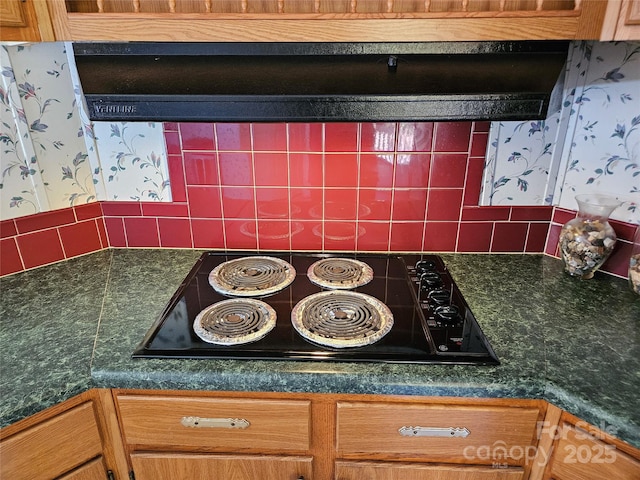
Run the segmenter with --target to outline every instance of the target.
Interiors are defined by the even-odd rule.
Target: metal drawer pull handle
[[[182,418],[181,423],[184,427],[205,428],[218,428],[241,429],[245,429],[249,427],[250,423],[248,420],[240,418],[206,418],[187,416]]]
[[[446,428],[438,427],[403,426],[398,430],[401,436],[420,437],[466,437],[471,433],[466,427],[460,428],[450,427]]]

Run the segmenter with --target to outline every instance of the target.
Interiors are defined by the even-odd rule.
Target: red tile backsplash
[[[434,148],[434,152],[468,152],[470,149],[470,138],[472,122],[441,122],[436,124]]]
[[[160,246],[170,248],[191,248],[193,244],[191,236],[191,228],[189,219],[183,218],[157,218],[160,239]]]
[[[490,250],[493,228],[493,223],[489,222],[466,222],[460,224],[458,237],[457,252],[482,253],[489,252]]]
[[[361,154],[359,164],[359,187],[390,188],[393,186],[394,174],[394,165],[393,154],[386,153],[384,154]]]
[[[288,160],[286,152],[272,153],[263,153],[259,152],[254,154],[255,182],[256,186],[288,186]]]
[[[354,152],[358,151],[358,124],[354,123],[327,123],[325,126],[325,146],[324,151],[329,152]]]
[[[495,222],[493,236],[491,247],[491,252],[503,253],[510,252],[523,252],[525,249],[527,234],[529,223],[503,222]]]
[[[22,261],[15,238],[0,239],[0,251],[1,255],[0,264],[0,276],[6,275],[22,271],[25,268]]]
[[[179,130],[182,148],[184,150],[214,150],[216,146],[214,129],[214,125],[209,123],[181,123],[179,126]],[[176,143],[174,139],[171,143]]]
[[[432,189],[429,193],[427,213],[427,220],[458,221],[459,219],[462,201],[463,189]]]
[[[222,185],[239,186],[251,186],[254,184],[253,165],[252,156],[250,152],[219,152],[219,158],[220,180]]]
[[[10,220],[0,221],[0,238],[6,238],[18,235],[17,234],[17,230],[15,220],[11,219]]]
[[[59,261],[65,258],[64,253],[59,234],[57,229],[51,228],[52,229],[43,230],[18,236],[17,242],[24,265],[27,269]]]
[[[246,123],[219,123],[215,125],[216,138],[219,151],[252,151],[252,144],[251,125]]]
[[[460,188],[464,187],[467,168],[468,158],[466,154],[441,154],[437,153],[432,156],[431,161],[430,181],[429,185],[433,188]]]
[[[124,219],[125,235],[126,233],[128,247],[159,247],[160,245],[157,221],[156,218],[143,217],[137,218],[125,217]]]
[[[324,160],[324,170],[325,174],[324,187],[345,187],[358,188],[358,175],[359,171],[358,158],[357,154],[326,154]]]
[[[185,151],[183,157],[185,179],[187,185],[202,185],[219,184],[219,179],[217,155],[215,152],[195,152]]]
[[[283,152],[287,150],[287,125],[283,123],[274,123],[272,124],[266,123],[264,124],[254,124],[252,133],[253,137],[253,150],[258,151],[278,151]]]
[[[290,153],[289,170],[290,187],[303,187],[307,188],[323,186],[324,177],[323,154],[301,153]]]
[[[97,251],[102,249],[102,245],[96,220],[94,219],[60,227],[59,231],[66,258],[69,258],[82,255],[90,252]]]
[[[102,218],[103,214],[101,204],[96,202],[97,203],[91,203],[74,207],[74,209],[77,221],[87,220],[92,219],[98,218]]]
[[[395,147],[396,123],[365,123],[361,125],[361,135],[360,152],[393,152]]]
[[[225,239],[222,220],[218,219],[191,219],[191,228],[193,239],[193,248],[216,249],[225,249]]]
[[[397,148],[397,152],[423,152],[432,150],[433,133],[434,129],[434,123],[427,122],[423,123],[401,123],[398,125]]]
[[[0,275],[10,274],[109,247],[140,247],[315,251],[328,250],[380,252],[407,251],[498,253],[545,253],[555,256],[560,225],[574,217],[576,212],[549,207],[506,206],[478,207],[489,122],[411,123],[202,124],[192,123],[165,123],[165,129],[173,203],[101,202],[0,222]],[[624,277],[634,226],[612,221],[619,237],[619,247],[603,268]]]
[[[324,143],[324,124],[320,123],[296,123],[287,125],[289,146],[289,151],[294,152],[322,152]]]
[[[76,219],[73,209],[61,209],[22,217],[15,219],[18,234],[22,234],[54,227],[67,224],[73,224],[76,220]]]

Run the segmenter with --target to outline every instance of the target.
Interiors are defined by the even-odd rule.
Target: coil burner
[[[277,292],[287,287],[294,281],[296,274],[294,267],[286,261],[275,257],[253,256],[239,258],[225,262],[215,267],[210,273],[208,278],[211,286],[219,293],[230,296],[248,297],[269,295]]]
[[[200,312],[194,321],[193,328],[195,333],[205,342],[221,345],[235,345],[249,343],[259,340],[268,334],[276,325],[276,311],[263,301],[252,299],[228,299],[211,305]]]
[[[292,324],[300,335],[311,342],[324,346],[339,348],[366,346],[377,342],[389,332],[393,324],[393,315],[387,306],[375,298],[361,293],[344,291],[328,291],[311,295],[303,299],[295,305],[291,313]]]
[[[322,287],[332,289],[350,289],[362,286],[370,282],[374,275],[371,267],[365,263],[354,259],[344,258],[325,258],[314,263],[308,268],[307,275],[310,281],[315,284]]]

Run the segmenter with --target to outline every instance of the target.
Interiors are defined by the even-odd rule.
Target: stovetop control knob
[[[446,306],[441,306],[435,309],[435,314],[436,320],[440,321],[440,322],[449,324],[453,324],[457,323],[460,318],[459,315],[459,309],[454,305],[450,305]]]
[[[443,284],[442,280],[440,276],[437,272],[430,271],[423,273],[420,277],[420,287],[421,291],[425,292],[429,292],[433,290],[439,289]]]
[[[440,306],[447,305],[450,303],[451,291],[444,289],[437,289],[439,290],[434,290],[429,293],[427,298],[430,305],[437,307]]]
[[[418,276],[420,276],[425,273],[428,272],[435,272],[436,270],[436,265],[434,261],[428,260],[421,260],[416,263],[415,268]]]

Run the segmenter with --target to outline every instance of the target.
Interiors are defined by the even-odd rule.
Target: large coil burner
[[[393,325],[393,315],[387,306],[371,296],[356,292],[334,291],[327,291],[308,296],[295,305],[291,314],[291,320],[296,331],[302,336],[312,342],[320,345],[337,348],[368,346],[378,341],[388,333]]]
[[[219,293],[230,296],[253,297],[266,296],[277,292],[289,286],[295,278],[296,272],[293,266],[287,262],[279,258],[264,256],[241,257],[222,263],[213,269],[209,275],[209,283]]]
[[[221,345],[235,345],[249,343],[259,340],[269,333],[276,325],[276,312],[267,303],[253,299],[230,299],[218,302],[206,308],[198,314],[193,324],[194,332],[205,342]]]
[[[315,284],[322,287],[332,289],[353,289],[365,285],[371,281],[374,275],[371,267],[367,264],[357,259],[339,258],[328,258],[320,260],[314,263],[308,268],[307,275],[310,281]]]

